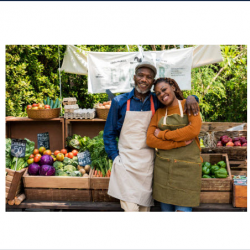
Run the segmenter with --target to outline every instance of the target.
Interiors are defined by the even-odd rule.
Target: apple
[[[229,141],[232,142],[234,140],[232,138],[228,137]]]
[[[38,107],[38,104],[34,103],[33,105],[32,103],[32,107]]]
[[[223,146],[221,141],[218,141],[217,143],[217,147],[222,147]]]
[[[32,109],[32,105],[27,105],[27,109]]]
[[[242,147],[245,146],[243,147],[247,147],[247,142],[243,144],[242,143]]]
[[[222,141],[223,146],[225,146],[229,141],[228,137],[223,137],[221,141]]]
[[[240,141],[242,145],[243,144],[247,142],[248,141],[244,138],[246,137],[240,137]]]
[[[227,135],[223,135],[220,137],[220,140],[221,142],[223,138],[228,138],[228,136]]]
[[[241,146],[241,142],[239,141],[235,141],[234,144],[234,146]]]
[[[234,143],[229,141],[226,145],[228,147],[233,147],[234,145]]]
[[[233,137],[233,142],[241,140],[240,139],[240,137],[235,137],[234,139]]]

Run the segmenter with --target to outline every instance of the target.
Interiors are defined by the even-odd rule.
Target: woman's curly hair
[[[182,100],[184,99],[183,94],[179,87],[179,86],[175,80],[171,78],[159,78],[155,80],[154,83],[154,88],[155,90],[155,86],[159,83],[162,82],[168,83],[170,85],[175,87],[175,91],[174,92],[177,98],[177,99]]]

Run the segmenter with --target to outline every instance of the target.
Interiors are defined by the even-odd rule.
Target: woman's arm
[[[159,115],[158,109],[155,114],[151,120],[150,124],[148,128],[147,135],[147,140],[146,142],[148,146],[152,148],[156,148],[166,150],[182,147],[187,145],[185,141],[180,142],[176,142],[172,140],[164,140],[157,138],[154,134],[155,129],[157,128],[158,120],[158,113]]]

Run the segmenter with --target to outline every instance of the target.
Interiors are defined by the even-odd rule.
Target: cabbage
[[[49,176],[55,175],[55,168],[53,166],[49,165],[42,165],[40,168],[40,175],[44,175]]]
[[[57,161],[56,160],[53,164],[53,166],[55,169],[59,169],[63,170],[63,166],[64,166],[63,162]]]
[[[39,174],[40,166],[40,165],[36,163],[33,163],[29,165],[28,168],[28,173],[31,175],[38,175]]]
[[[50,155],[43,155],[40,160],[40,165],[53,165],[54,160],[53,159]]]
[[[60,172],[58,176],[68,176],[67,173],[63,172]]]
[[[68,165],[64,167],[64,171],[67,172],[65,171],[73,172],[71,171],[76,171],[76,168],[75,167],[71,165]]]

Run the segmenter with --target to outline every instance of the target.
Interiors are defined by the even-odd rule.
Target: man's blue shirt
[[[134,92],[134,88],[130,93],[126,93],[115,97],[112,101],[110,109],[105,126],[104,131],[103,137],[104,141],[105,149],[108,155],[113,161],[119,153],[117,145],[116,137],[120,138],[119,137],[124,120],[126,112],[127,104],[127,100],[131,98],[130,105],[130,111],[151,111],[150,101],[150,97],[152,94],[155,110],[156,110],[163,105],[157,100],[155,93],[150,92],[143,102],[139,99],[135,97]]]

